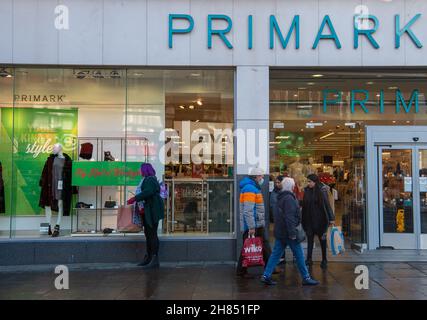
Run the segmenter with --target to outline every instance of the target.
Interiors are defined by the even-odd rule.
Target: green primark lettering
[[[367,114],[376,110],[380,113],[384,113],[385,98],[384,94],[384,90],[380,90],[379,94],[371,95],[370,92],[364,89],[354,89],[350,91],[350,110],[352,114],[359,110]],[[417,113],[419,112],[419,89],[414,89],[411,94],[408,101],[408,95],[403,94],[398,88],[395,92],[395,113],[400,113],[403,108],[404,113],[409,113],[413,110],[412,112]],[[341,90],[336,89],[326,89],[322,91],[322,98],[323,112],[327,113],[332,106],[344,106],[345,104],[342,98],[343,95]]]

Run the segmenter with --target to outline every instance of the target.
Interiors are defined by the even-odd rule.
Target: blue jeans
[[[264,274],[265,277],[271,277],[272,273],[279,262],[287,245],[288,245],[292,251],[294,256],[295,256],[298,269],[303,279],[310,277],[310,275],[304,261],[304,254],[303,250],[302,245],[295,240],[288,239],[284,240],[280,240],[276,239],[273,251],[268,260],[267,266],[265,267]]]

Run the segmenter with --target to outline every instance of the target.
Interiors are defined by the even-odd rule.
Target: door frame
[[[382,226],[380,219],[380,210],[379,201],[380,197],[379,192],[379,180],[377,175],[378,169],[378,154],[379,150],[378,146],[393,146],[404,145],[412,147],[418,147],[417,150],[427,148],[427,126],[366,126],[365,131],[365,141],[366,151],[365,155],[366,171],[366,178],[365,182],[366,194],[366,212],[367,222],[366,224],[367,246],[369,250],[374,250],[380,248],[380,242]],[[427,234],[421,235],[419,230],[417,241],[418,247],[422,248],[422,242],[421,237],[427,237]],[[416,215],[414,210],[414,219],[421,219],[420,215]],[[417,225],[421,227],[420,221]],[[419,184],[416,189],[419,190]],[[419,207],[419,203],[415,204]],[[418,168],[418,163],[415,164]]]
[[[378,161],[376,174],[378,178],[378,208],[379,216],[380,238],[379,247],[387,246],[391,246],[397,249],[419,249],[420,247],[421,229],[420,225],[421,221],[420,202],[419,173],[419,149],[427,149],[427,145],[421,146],[417,146],[398,143],[399,144],[383,145],[376,145],[377,149],[377,157]],[[413,224],[413,233],[384,233],[384,226],[383,201],[383,182],[382,159],[382,152],[385,150],[411,150],[411,170],[412,174],[411,179],[412,206]],[[396,248],[399,242],[401,244],[401,248]]]

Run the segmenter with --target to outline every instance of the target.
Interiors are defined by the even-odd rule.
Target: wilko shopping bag
[[[345,251],[344,244],[344,237],[342,232],[341,231],[341,227],[335,226],[328,228],[327,240],[328,246],[332,253],[332,255],[337,255],[341,254]]]
[[[243,259],[242,262],[242,266],[245,267],[264,266],[265,264],[263,257],[263,240],[259,237],[249,237],[245,239],[244,244],[242,250],[242,255]]]

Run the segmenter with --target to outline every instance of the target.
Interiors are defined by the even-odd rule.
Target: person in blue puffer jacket
[[[261,190],[261,187],[264,182],[264,171],[259,168],[253,168],[250,172],[249,177],[245,177],[240,183],[240,216],[241,230],[243,233],[243,242],[250,236],[262,237],[263,241],[263,253],[264,261],[267,262],[271,252],[271,248],[265,233],[265,213],[264,202]],[[247,269],[241,266],[243,258],[241,254],[239,260],[237,267],[237,275],[243,277],[247,277]]]

